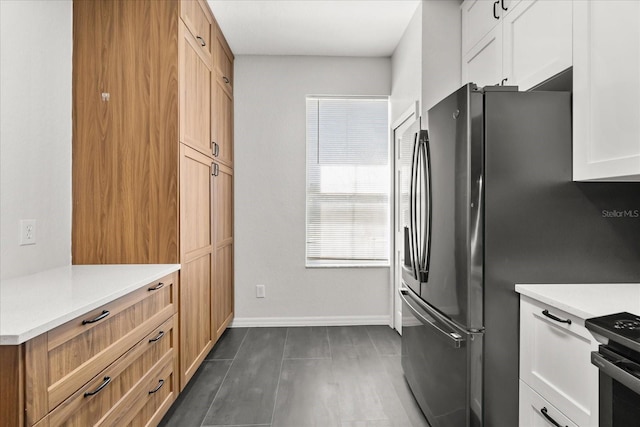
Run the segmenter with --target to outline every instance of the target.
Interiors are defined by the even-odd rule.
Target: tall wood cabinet
[[[185,386],[233,316],[233,172],[232,168],[233,122],[233,100],[232,89],[233,55],[205,0],[74,0],[73,110],[73,208],[72,255],[74,264],[180,263],[179,298],[179,389]]]

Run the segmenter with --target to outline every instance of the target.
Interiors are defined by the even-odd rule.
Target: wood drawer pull
[[[148,291],[153,291],[161,289],[164,285],[165,284],[161,282],[156,285],[157,286],[150,287],[149,286]]]
[[[223,76],[223,81],[227,84],[231,83],[230,82],[229,78],[228,78],[225,76]]]
[[[545,309],[545,310],[542,311],[542,314],[547,317],[560,323],[567,323],[569,326],[572,322],[571,319],[562,319],[550,313],[549,312],[549,311]]]
[[[200,36],[195,37],[200,41],[201,46],[204,47],[206,46],[206,44],[205,40]]]
[[[149,343],[155,342],[160,340],[165,334],[164,331],[159,331],[158,335],[155,338],[149,339]]]
[[[94,323],[99,321],[109,316],[110,312],[106,310],[104,310],[100,315],[93,319],[89,320],[84,320],[82,321],[82,325],[84,325]]]
[[[164,384],[164,380],[160,378],[158,386],[154,389],[148,392],[149,395],[152,394],[156,393]]]
[[[104,377],[103,383],[96,389],[93,391],[84,393],[84,397],[92,396],[98,393],[103,389],[111,382],[111,378],[109,377]]]

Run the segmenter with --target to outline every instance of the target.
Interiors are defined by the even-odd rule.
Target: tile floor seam
[[[207,417],[207,415],[213,406],[214,403],[220,392],[229,373],[230,372],[240,348],[244,342],[248,334],[249,328],[248,328],[235,354],[234,358],[231,362],[224,377],[220,383],[220,385],[207,410],[205,413],[204,417],[200,424],[201,427],[204,427],[204,422]]]
[[[381,353],[378,348],[376,344],[374,339],[371,336],[368,326],[365,326],[364,328],[366,333],[374,348],[378,357],[381,357]]]
[[[333,360],[333,356],[332,352],[331,341],[329,334],[329,327],[325,326],[327,341],[329,349],[329,359],[332,360]]]
[[[284,357],[283,360],[331,360],[331,357]]]
[[[273,427],[273,425],[277,403],[279,388],[282,375],[282,371],[285,358],[284,359],[284,354],[286,350],[286,347],[290,328],[286,328],[285,340],[282,353],[281,364],[277,382],[275,394],[272,414],[271,421],[269,425]]]

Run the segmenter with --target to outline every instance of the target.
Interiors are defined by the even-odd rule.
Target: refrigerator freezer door
[[[470,84],[463,87],[429,110],[429,146],[431,173],[431,228],[429,273],[428,280],[421,284],[420,298],[465,329],[479,330],[483,329],[483,299],[482,295],[483,271],[483,190],[483,134],[482,93],[475,90],[475,86]]]
[[[432,427],[481,426],[482,410],[481,366],[482,334],[469,334],[459,329],[427,306],[409,289],[399,290],[403,301],[402,348],[402,365],[408,382],[417,401]]]

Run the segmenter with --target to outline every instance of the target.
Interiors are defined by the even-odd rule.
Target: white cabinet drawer
[[[519,427],[548,427],[553,425],[552,419],[561,426],[574,427],[579,427],[574,423],[555,407],[533,390],[520,379],[519,394]]]
[[[597,350],[598,344],[584,326],[584,320],[525,296],[521,296],[520,379],[537,392],[579,426],[597,426],[597,417],[598,369],[590,363],[590,352]],[[558,320],[568,320],[572,323],[564,323]],[[548,316],[554,316],[559,319],[555,320]]]

